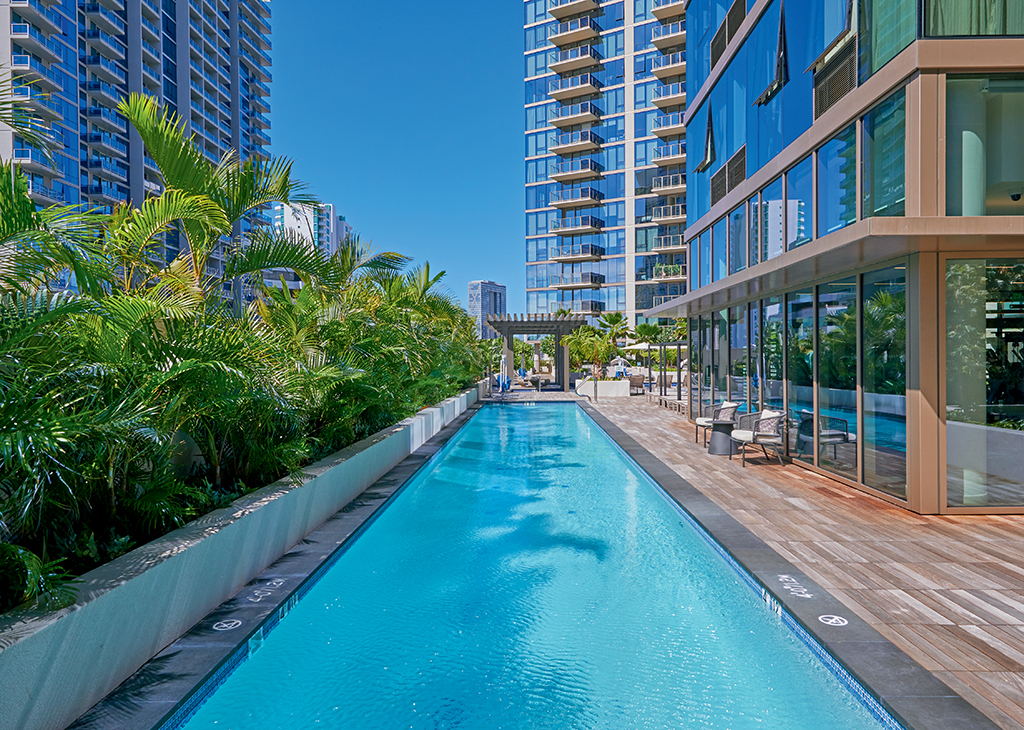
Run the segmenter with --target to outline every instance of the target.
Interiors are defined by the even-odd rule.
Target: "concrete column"
[[[570,391],[570,369],[569,348],[563,345],[559,345],[556,352],[557,366],[559,370],[559,382],[564,392]]]

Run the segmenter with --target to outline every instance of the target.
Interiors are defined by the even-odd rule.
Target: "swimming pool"
[[[815,656],[635,464],[575,404],[485,406],[348,546],[246,662],[240,664],[184,728],[549,728],[553,730],[611,728],[803,728],[849,730],[885,727]]]

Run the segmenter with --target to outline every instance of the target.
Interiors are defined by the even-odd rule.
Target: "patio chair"
[[[837,458],[837,445],[856,442],[856,433],[849,433],[849,425],[846,419],[818,414],[818,441],[819,449],[823,449],[829,445],[833,446],[833,459]],[[804,454],[813,450],[814,432],[813,420],[815,414],[805,409],[796,414],[800,420],[797,429],[797,454]]]
[[[645,395],[644,379],[644,375],[628,375],[629,385],[629,396],[638,395]]]
[[[732,441],[739,445],[739,450],[741,454],[742,466],[745,467],[745,449],[747,445],[760,446],[766,458],[769,458],[765,447],[770,446],[774,451],[781,465],[784,465],[779,449],[783,442],[783,431],[785,424],[785,413],[780,411],[771,411],[767,410],[759,413],[745,414],[738,416],[737,428],[733,429],[731,436]]]
[[[713,421],[728,420],[733,418],[740,404],[727,401],[721,404],[705,406],[702,410],[702,416],[695,420],[696,427],[695,434],[695,444],[702,428],[703,429],[704,441],[703,446],[707,447],[707,431],[713,427]]]

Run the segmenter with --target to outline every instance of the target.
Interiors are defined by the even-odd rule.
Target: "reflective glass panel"
[[[813,157],[809,155],[787,172],[787,201],[786,212],[787,246],[790,250],[812,240],[811,220],[813,222]]]
[[[788,444],[789,453],[794,458],[813,464],[814,458],[814,439],[813,374],[814,352],[813,344],[814,332],[814,301],[813,290],[787,294],[787,393],[790,416]]]
[[[763,360],[761,350],[761,340],[760,301],[755,301],[750,304],[750,340],[748,361],[749,365],[749,410],[753,412],[761,411],[761,400],[760,391],[763,380]]]
[[[722,218],[713,225],[713,280],[717,281],[727,277],[727,256],[728,258],[727,242],[728,224],[726,218]]]
[[[863,163],[863,217],[880,216],[903,216],[905,207],[905,93],[902,89],[871,110],[864,118]]]
[[[745,269],[747,265],[747,254],[748,250],[747,237],[747,224],[746,205],[741,205],[732,211],[728,216],[730,249],[729,258],[729,274],[736,273]]]
[[[758,196],[756,195],[748,201],[749,219],[749,264],[752,266],[760,262],[760,228],[759,224],[760,216],[760,209]]]
[[[717,404],[729,400],[730,330],[728,316],[728,310],[722,310],[714,313],[715,329],[715,370],[713,402]]]
[[[783,344],[784,340],[785,318],[781,296],[762,300],[763,316],[760,347],[764,379],[762,387],[762,405],[764,409],[780,410],[784,408],[783,390],[784,356]]]
[[[730,308],[729,313],[730,338],[729,355],[729,400],[740,403],[739,412],[747,412],[748,394],[749,389],[747,377],[749,368],[748,347],[747,316],[746,305]]]
[[[761,193],[761,219],[760,223],[762,251],[761,260],[766,261],[781,254],[784,249],[784,208],[783,181],[781,177],[770,183]]]
[[[856,221],[856,136],[855,125],[850,125],[818,150],[817,215],[817,235],[821,237],[851,224]]]
[[[858,317],[856,276],[818,286],[818,409],[817,442],[819,466],[853,480],[857,480],[857,329]]]
[[[950,506],[1004,506],[1024,504],[1024,383],[1024,260],[1017,259],[948,260],[946,267],[946,409],[947,501]]]
[[[863,352],[862,360],[864,401],[863,456],[864,461],[863,480],[865,484],[905,500],[907,485],[906,329],[906,273],[904,265],[865,274],[863,279],[862,308]]]

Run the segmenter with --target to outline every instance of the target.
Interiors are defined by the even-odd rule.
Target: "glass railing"
[[[159,28],[150,21],[144,17],[140,16],[142,26],[150,31],[155,37],[160,38],[161,34]]]
[[[684,114],[679,112],[655,117],[653,124],[653,130],[662,129],[672,127],[680,126],[684,124]]]
[[[151,168],[155,170],[159,169],[156,161],[147,154],[144,154],[144,165]]]
[[[111,135],[102,133],[91,133],[86,136],[86,143],[93,145],[102,145],[110,149],[114,149],[123,155],[127,155],[127,147],[121,142]]]
[[[651,190],[656,191],[662,189],[679,187],[686,185],[686,178],[684,174],[674,174],[670,175],[666,175],[653,178]]]
[[[595,216],[575,216],[558,219],[553,220],[550,228],[552,232],[565,231],[594,228],[599,229],[604,226],[603,220]]]
[[[127,195],[114,186],[106,185],[89,185],[82,188],[83,193],[89,196],[103,196],[121,202],[127,201]]]
[[[653,277],[655,280],[669,278],[680,278],[685,277],[686,273],[685,265],[679,264],[660,264],[653,267]]]
[[[117,53],[122,57],[126,55],[127,51],[125,45],[107,33],[97,28],[93,28],[85,31],[84,35],[85,39],[94,43],[98,42],[103,44]]]
[[[87,66],[97,66],[109,72],[123,84],[125,81],[125,72],[108,59],[95,53],[95,55],[80,57],[81,62]]]
[[[675,235],[660,236],[654,237],[653,245],[653,249],[656,250],[674,248],[679,248],[685,246],[685,242],[683,237],[680,233]]]
[[[604,248],[595,244],[569,244],[561,246],[555,246],[549,247],[549,260],[565,258],[598,258],[603,256],[605,252]]]
[[[14,98],[22,102],[26,102],[47,108],[56,114],[63,116],[63,110],[60,104],[55,100],[50,98],[47,94],[36,91],[27,86],[23,86],[12,89],[12,94]]]
[[[15,9],[20,11],[23,15],[29,15],[23,8],[31,8],[38,16],[43,17],[53,26],[59,30],[62,26],[61,19],[54,11],[37,0],[10,0],[10,6]]]
[[[558,36],[582,29],[589,29],[599,34],[602,29],[592,18],[585,16],[552,26],[549,31],[549,39],[553,39]]]
[[[673,218],[683,217],[686,213],[685,204],[676,204],[674,205],[658,206],[653,208],[652,215],[654,219]]]
[[[652,40],[655,40],[679,34],[685,33],[685,21],[678,21],[670,24],[655,26],[652,33]]]
[[[93,158],[84,160],[87,169],[100,169],[123,178],[127,178],[127,169],[123,166],[105,158]]]
[[[86,14],[94,14],[99,15],[108,21],[112,25],[117,28],[122,35],[125,31],[125,23],[111,11],[98,3],[85,3],[78,6]]]
[[[550,313],[556,313],[557,311],[566,309],[576,313],[599,313],[603,311],[604,305],[602,302],[594,300],[578,300],[576,301],[550,302]]]
[[[603,113],[593,102],[584,102],[582,103],[560,107],[554,109],[551,114],[550,119],[564,119],[587,114],[599,116]]]
[[[33,39],[36,43],[50,51],[57,59],[61,58],[62,54],[60,48],[56,43],[45,36],[37,29],[32,25],[25,23],[12,23],[11,28],[12,36],[27,36]]]
[[[28,148],[13,149],[13,159],[18,162],[30,162],[52,169],[51,163],[42,153],[37,150]]]
[[[686,5],[686,0],[654,0],[653,7],[655,9],[659,8],[672,6],[677,4],[681,9]]]
[[[151,10],[156,16],[161,17],[161,10],[158,4],[152,0],[142,0],[142,4]]]
[[[90,81],[85,83],[85,91],[92,93],[99,93],[104,95],[111,99],[120,101],[121,97],[121,92],[114,86],[106,82],[98,81]]]
[[[91,119],[100,118],[110,123],[121,130],[126,130],[126,123],[115,114],[112,110],[101,107],[83,107],[81,111],[87,117]]]
[[[674,144],[663,145],[655,147],[653,158],[656,161],[662,159],[677,157],[686,154],[686,143],[672,143]]]
[[[655,99],[670,97],[685,94],[685,84],[681,83],[675,83],[671,84],[665,85],[659,87],[655,87],[654,94]]]
[[[585,143],[590,143],[598,145],[603,144],[604,140],[597,134],[589,130],[579,131],[557,135],[554,139],[552,146],[554,148]]]
[[[680,297],[680,294],[671,294],[667,295],[654,295],[653,300],[652,306],[656,307],[669,302]]]
[[[549,56],[549,65],[585,58],[589,59],[596,63],[601,61],[602,57],[593,46],[587,45],[581,47],[552,52]]]
[[[602,274],[591,272],[583,272],[584,273],[556,274],[550,276],[548,286],[586,286],[590,285],[595,286],[603,284],[606,277]]]
[[[588,172],[599,174],[604,170],[601,164],[589,159],[581,159],[567,161],[551,165],[550,170],[550,175],[566,174]]]
[[[29,179],[28,184],[28,192],[48,199],[59,203],[64,201],[64,197],[63,193],[54,188],[51,188]]]
[[[672,66],[685,63],[686,59],[685,52],[675,52],[671,54],[655,57],[653,65],[654,69]]]
[[[549,83],[549,93],[553,94],[562,91],[570,90],[584,86],[592,86],[599,90],[604,86],[596,77],[588,73],[561,79],[557,79]]]
[[[551,193],[549,199],[551,204],[590,200],[598,201],[603,200],[604,194],[592,187],[579,188],[564,190],[556,190]]]

